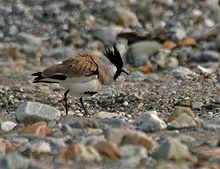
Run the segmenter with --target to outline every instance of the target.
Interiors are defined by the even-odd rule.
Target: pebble
[[[182,160],[186,160],[191,158],[191,156],[187,146],[183,144],[176,139],[173,139],[169,138],[163,142],[159,147],[152,155],[156,160],[162,159],[165,160],[175,160],[173,161]]]
[[[175,57],[171,57],[166,60],[166,64],[167,68],[173,68],[171,69],[176,68],[177,68],[179,63],[178,61]]]
[[[181,115],[185,113],[191,117],[194,118],[195,117],[194,113],[191,109],[187,107],[178,106],[176,107],[175,108],[173,112],[169,117],[167,121],[169,123],[175,120]]]
[[[167,128],[167,126],[165,122],[159,118],[156,111],[149,111],[147,112],[146,112],[139,116],[136,120],[134,124],[136,125],[142,130],[146,132],[148,132],[159,131]]]
[[[188,135],[183,135],[183,134],[179,136],[178,135],[177,139],[182,142],[185,143],[193,143],[196,139],[195,138]]]
[[[109,7],[105,10],[104,15],[108,20],[115,22],[115,23],[125,27],[134,26],[140,26],[140,24],[136,15],[136,14],[129,10],[122,7],[118,7],[110,8]]]
[[[6,121],[2,123],[1,126],[1,130],[5,132],[9,132],[9,131],[13,130],[13,127],[14,129],[17,125],[17,123],[10,121]]]
[[[162,45],[156,41],[142,41],[134,43],[130,46],[129,53],[131,55],[131,59],[133,63],[134,66],[139,66],[147,64],[149,62],[149,58],[158,52],[162,47]]]
[[[201,109],[203,105],[204,106],[205,105],[201,102],[192,102],[191,105],[193,109]]]
[[[0,168],[10,169],[14,168],[12,169],[28,169],[29,165],[29,160],[18,153],[16,152],[11,151],[13,152],[11,152],[7,153],[5,157],[0,160]]]
[[[120,119],[116,119],[114,118],[112,119],[105,119],[98,121],[98,124],[99,128],[103,129],[114,128],[118,128],[129,129],[133,129],[135,128],[134,125],[126,121],[125,120],[124,118]]]
[[[123,155],[124,156],[119,162],[120,168],[134,168],[138,167],[139,163],[140,165],[141,160],[142,160],[147,157],[147,151],[145,147],[140,145],[132,146],[134,145],[124,145],[120,147],[120,151]]]
[[[47,153],[51,152],[51,148],[50,143],[49,143],[45,141],[39,141],[37,142],[32,144],[31,143],[29,147],[32,151],[37,152],[43,153]]]
[[[98,112],[93,116],[95,117],[103,119],[107,119],[118,118],[123,117],[121,116],[116,113],[105,112],[101,111],[102,112]]]
[[[215,117],[212,121],[208,123],[203,125],[203,128],[207,130],[209,130],[220,131],[220,117]]]
[[[43,40],[46,40],[46,38],[37,37],[31,34],[25,33],[26,32],[22,32],[18,34],[17,35],[15,38],[15,40],[23,44],[27,44],[29,45],[36,46],[40,47],[43,43]]]
[[[194,72],[193,72],[189,69],[185,67],[180,66],[176,68],[171,71],[170,74],[172,76],[178,77],[185,78],[189,76],[194,74]]]
[[[100,40],[103,44],[107,46],[109,45],[109,46],[115,42],[116,40],[116,32],[113,31],[114,29],[106,27],[101,27],[101,28],[94,30],[94,37]]]
[[[35,102],[29,102],[31,101],[23,103],[17,108],[16,113],[16,117],[18,121],[26,123],[31,123],[44,120],[48,121],[57,120],[58,120],[61,115],[59,110],[58,110],[51,106]]]
[[[95,147],[99,152],[101,154],[112,160],[117,160],[121,158],[122,156],[123,158],[123,154],[120,151],[120,149],[117,144],[113,142],[103,141],[95,145]]]
[[[116,142],[118,144],[127,144],[138,145],[142,145],[148,149],[150,151],[151,151],[157,148],[157,144],[151,137],[147,136],[144,132],[135,130],[125,129],[115,128],[111,128],[113,129],[109,129],[107,133],[107,140],[109,141]]]
[[[202,57],[204,61],[212,61],[210,60],[215,61],[220,61],[220,56],[219,52],[207,50],[205,52],[204,50]]]
[[[168,129],[177,129],[188,128],[192,128],[197,127],[197,123],[196,122],[192,117],[185,113],[182,114],[176,119],[169,123],[168,124]]]
[[[95,147],[91,145],[85,146],[77,144],[75,144],[75,145],[64,150],[57,156],[57,158],[72,159],[76,161],[92,162],[91,161],[101,162],[102,159],[99,153]]]

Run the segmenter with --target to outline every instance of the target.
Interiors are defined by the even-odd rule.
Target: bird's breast
[[[89,77],[83,77],[85,78],[81,78],[75,79],[77,78],[71,78],[66,80],[59,84],[63,87],[69,90],[70,90],[70,94],[77,97],[80,97],[89,95],[89,93],[98,92],[101,88],[102,85],[100,81],[97,77],[93,78]]]

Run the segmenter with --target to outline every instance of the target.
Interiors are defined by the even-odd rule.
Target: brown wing
[[[100,61],[100,59],[96,56],[95,56],[88,54],[84,53],[86,54],[80,54],[74,57],[69,58],[65,60],[60,64],[57,64],[52,66],[48,68],[43,71],[43,76],[49,76],[57,74],[62,74],[67,76],[68,77],[74,77],[87,76],[99,74],[98,69],[98,65]]]

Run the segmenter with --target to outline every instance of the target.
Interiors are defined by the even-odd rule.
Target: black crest
[[[114,80],[116,80],[121,73],[124,72],[127,74],[128,73],[124,71],[123,68],[123,61],[119,52],[116,46],[117,45],[113,45],[113,47],[114,51],[109,48],[107,48],[104,54],[109,60],[110,62],[116,66],[117,70],[114,76]]]

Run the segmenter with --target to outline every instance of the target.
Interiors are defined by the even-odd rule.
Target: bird
[[[89,115],[88,111],[84,105],[83,98],[97,94],[100,89],[101,89],[103,85],[107,85],[118,78],[122,73],[129,74],[123,67],[124,67],[123,61],[121,55],[116,46],[115,43],[111,48],[107,46],[103,57],[99,57],[95,55],[88,53],[80,53],[76,55],[66,59],[60,64],[55,64],[45,69],[41,72],[37,72],[32,74],[32,76],[35,76],[33,83],[60,83],[58,84],[66,89],[64,96],[64,103],[66,114],[68,116],[68,105],[67,96],[69,92],[73,96],[78,97],[84,111],[84,116]]]

